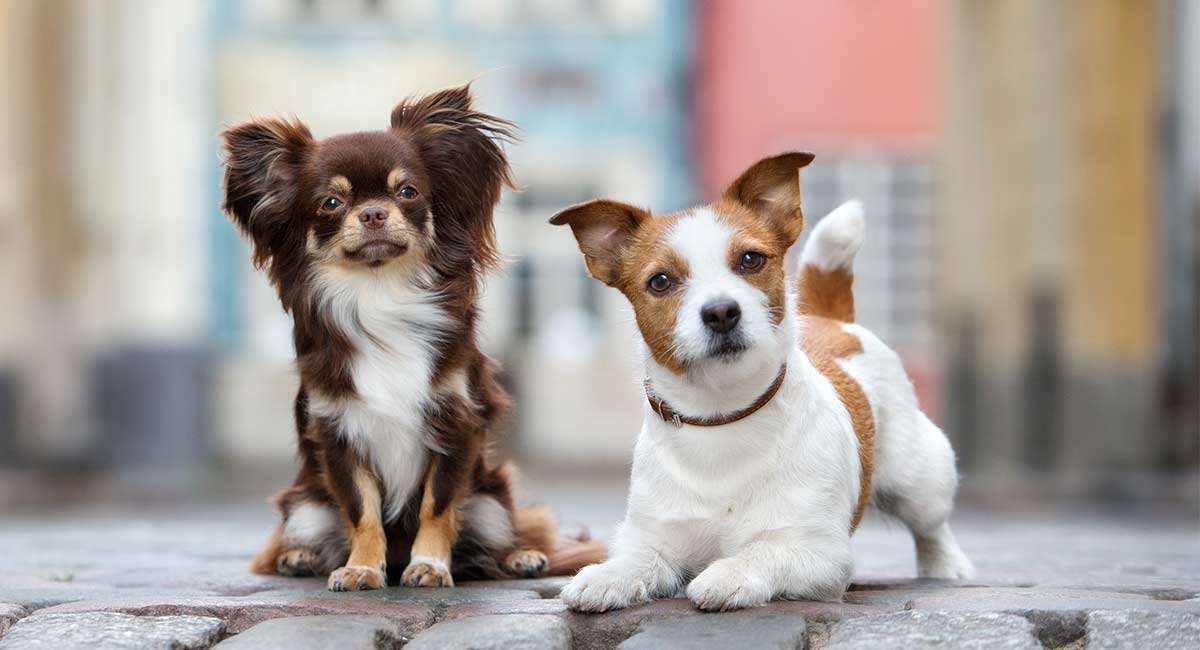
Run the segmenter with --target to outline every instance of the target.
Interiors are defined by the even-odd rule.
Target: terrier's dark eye
[[[651,292],[658,294],[662,294],[669,290],[673,284],[672,280],[664,273],[658,273],[650,278],[648,285]]]
[[[320,209],[325,212],[332,212],[337,210],[344,204],[341,200],[335,197],[327,197],[322,203]]]
[[[410,200],[416,198],[418,194],[417,190],[411,186],[405,186],[400,189],[399,193],[402,198]]]
[[[742,254],[739,260],[739,271],[745,273],[752,273],[761,269],[766,259],[763,254],[751,251]]]

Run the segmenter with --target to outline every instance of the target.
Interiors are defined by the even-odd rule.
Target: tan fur
[[[792,241],[789,237],[767,223],[750,209],[730,199],[722,199],[708,206],[718,217],[734,227],[727,262],[729,268],[737,272],[741,256],[747,252],[757,252],[767,257],[761,269],[748,274],[741,274],[745,280],[759,289],[768,297],[772,321],[775,325],[782,321],[786,303],[786,279],[783,271],[786,253]],[[797,217],[802,224],[802,215]]]
[[[799,288],[800,313],[820,316],[843,322],[855,322],[855,304],[852,290],[853,274],[848,269],[835,269],[831,271],[823,271],[811,265],[806,265],[801,272]]]
[[[362,513],[358,521],[351,524],[349,537],[351,550],[347,565],[377,568],[383,572],[386,568],[386,538],[381,519],[381,496],[378,482],[375,477],[363,468],[355,468],[354,484],[360,494]]]
[[[348,178],[342,175],[337,175],[330,179],[329,184],[330,191],[336,194],[343,196],[351,194],[352,190],[352,185]]]
[[[519,508],[514,514],[514,524],[517,540],[515,545],[517,549],[535,549],[543,551],[547,556],[549,561],[548,574],[553,575],[572,575],[587,565],[603,562],[608,556],[605,545],[584,535],[576,539],[560,537],[555,519],[547,507],[535,507]]]
[[[818,316],[801,313],[803,333],[801,346],[815,367],[833,384],[849,414],[859,443],[859,454],[861,470],[860,483],[860,497],[852,519],[851,531],[857,528],[872,494],[872,481],[874,465],[875,425],[869,400],[859,384],[837,362],[863,351],[861,340],[856,336],[845,331],[841,322]]]
[[[284,524],[281,520],[276,525],[268,541],[252,560],[250,566],[251,573],[263,575],[272,575],[277,573],[277,562],[284,550],[283,533]]]
[[[433,483],[433,465],[427,475],[419,515],[419,528],[410,553],[414,557],[421,556],[439,560],[443,567],[449,567],[451,562],[451,551],[458,538],[458,529],[456,499],[440,513],[436,513],[436,501]],[[428,565],[413,564],[406,569],[402,577],[402,583],[411,586],[453,586],[453,580],[449,573]]]
[[[387,187],[390,192],[396,192],[399,188],[401,183],[407,180],[408,173],[403,168],[397,167],[390,171],[387,178]]]

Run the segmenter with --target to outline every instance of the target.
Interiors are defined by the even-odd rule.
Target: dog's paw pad
[[[277,574],[287,576],[309,576],[314,574],[318,561],[316,554],[307,549],[297,548],[283,553],[277,558],[276,565]]]
[[[531,549],[520,549],[509,554],[504,561],[505,569],[514,576],[525,578],[534,578],[544,575],[549,569],[548,557],[542,552]]]
[[[386,575],[384,571],[375,568],[354,565],[339,568],[330,574],[328,581],[328,590],[336,592],[370,590],[382,588],[386,583]]]
[[[401,585],[411,587],[452,587],[454,583],[448,568],[442,562],[413,561],[404,571],[401,577]]]

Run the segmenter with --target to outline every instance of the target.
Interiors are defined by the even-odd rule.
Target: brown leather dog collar
[[[775,380],[761,396],[747,408],[716,418],[694,418],[681,415],[653,392],[648,378],[644,382],[645,392],[652,410],[660,416],[665,422],[672,423],[681,428],[685,424],[695,426],[719,426],[732,423],[743,419],[758,411],[772,399],[782,385],[786,374],[787,364],[783,363]]]

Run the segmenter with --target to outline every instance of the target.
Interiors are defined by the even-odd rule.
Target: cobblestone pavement
[[[467,584],[451,589],[389,589],[355,594],[326,592],[322,580],[256,576],[245,572],[246,561],[269,531],[273,517],[264,505],[198,506],[172,510],[93,510],[21,516],[0,514],[0,648],[139,647],[184,648],[392,648],[408,643],[414,648],[892,648],[915,647],[992,648],[1200,648],[1200,538],[1196,522],[1140,523],[1100,517],[1053,518],[962,512],[953,520],[960,542],[978,566],[980,578],[965,584],[915,580],[912,544],[899,526],[869,518],[854,539],[858,577],[842,603],[783,602],[743,612],[704,615],[681,597],[613,613],[589,616],[567,612],[556,596],[564,578]],[[555,493],[565,520],[591,524],[595,534],[605,536],[620,513],[620,498]]]

